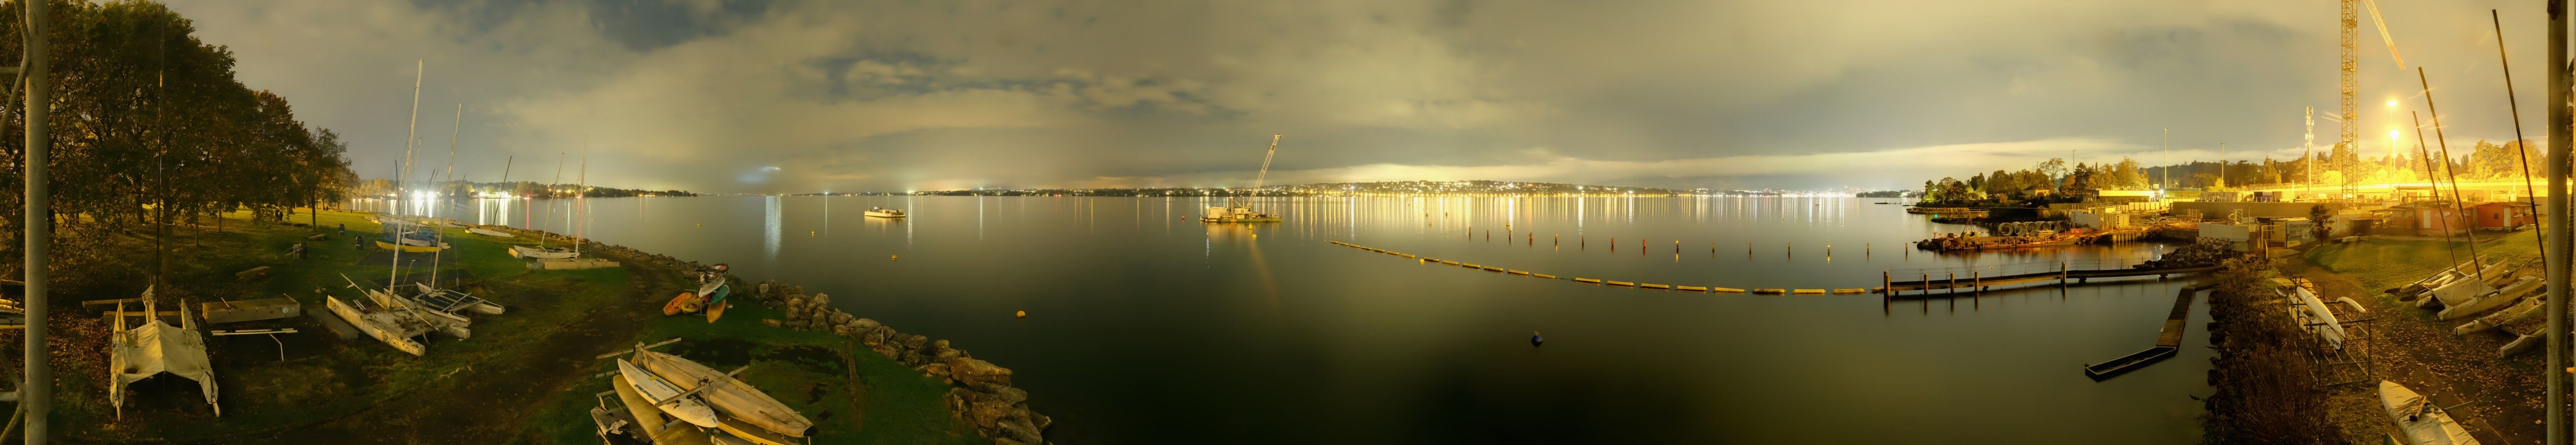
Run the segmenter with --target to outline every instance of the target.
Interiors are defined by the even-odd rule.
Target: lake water
[[[1950,229],[1871,198],[1270,198],[1252,205],[1288,220],[1260,225],[1208,225],[1189,218],[1222,200],[1188,198],[804,196],[591,199],[587,237],[701,262],[726,262],[748,280],[774,279],[828,294],[845,310],[908,332],[949,340],[976,356],[1013,369],[1033,408],[1057,419],[1049,439],[1063,443],[2178,443],[2196,441],[2208,357],[2205,303],[2196,303],[2180,356],[2118,378],[2094,383],[2079,368],[2151,346],[2180,284],[2143,280],[1991,291],[1980,298],[1884,301],[1878,295],[1776,296],[1651,291],[1475,271],[1338,246],[1331,241],[1567,277],[1741,288],[1876,288],[1887,270],[2154,256],[2164,248],[2146,243],[1976,255],[1937,255],[1911,249],[1910,242]],[[483,200],[433,206],[462,219],[566,232],[566,201]],[[871,206],[909,209],[910,219],[862,217]],[[1531,331],[1543,331],[1545,346],[1530,346]]]

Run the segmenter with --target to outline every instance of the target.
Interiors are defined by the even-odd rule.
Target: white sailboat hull
[[[568,259],[576,257],[578,253],[568,250],[552,249],[523,246],[512,246],[511,253],[516,257],[532,259]]]
[[[425,355],[425,345],[410,339],[393,328],[378,325],[375,321],[367,318],[353,307],[335,297],[326,296],[326,305],[330,311],[361,331],[399,350],[418,356]]]
[[[713,409],[693,395],[683,395],[684,390],[680,389],[661,377],[644,370],[621,358],[617,360],[620,374],[656,407],[680,420],[703,427],[715,428],[720,424]]]

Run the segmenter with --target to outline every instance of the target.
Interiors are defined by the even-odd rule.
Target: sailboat
[[[547,238],[540,236],[541,245],[535,246],[515,245],[511,247],[510,253],[515,257],[530,259],[571,259],[579,256],[578,244],[572,248],[564,248],[552,247],[546,244]],[[560,183],[561,165],[559,160],[559,166],[556,178],[556,184]],[[571,224],[569,215],[567,215],[567,224]],[[549,185],[549,191],[553,190],[554,185]],[[584,169],[586,175],[586,159]]]

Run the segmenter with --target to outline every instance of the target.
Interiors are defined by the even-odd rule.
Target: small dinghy
[[[617,360],[620,374],[655,407],[677,419],[702,427],[716,428],[720,423],[713,409],[700,400],[693,392],[686,392],[660,376],[644,370],[622,358]]]
[[[476,227],[466,229],[467,232],[480,235],[502,238],[513,238],[516,236],[509,233],[488,229]]]
[[[2384,409],[2404,432],[2408,441],[2415,445],[2473,445],[2479,443],[2441,407],[2435,405],[2427,398],[2400,384],[2390,381],[2381,381],[2379,387]]]

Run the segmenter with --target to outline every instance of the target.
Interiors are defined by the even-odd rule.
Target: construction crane
[[[2334,154],[2336,169],[2344,172],[2341,190],[2343,199],[2356,195],[2360,177],[2355,172],[2359,163],[2357,97],[2359,11],[2366,8],[2398,68],[2405,69],[2402,58],[2395,46],[2393,36],[2385,24],[2384,19],[2373,0],[2340,0],[2340,79],[2341,97],[2340,112],[2341,136]]]
[[[1256,212],[1240,204],[1241,196],[1230,196],[1225,207],[1210,207],[1206,209],[1206,214],[1201,218],[1201,222],[1220,223],[1233,223],[1278,222],[1282,220],[1278,216]],[[1266,173],[1272,162],[1281,134],[1274,134],[1273,140],[1266,151],[1261,166],[1256,175],[1256,180],[1251,189],[1250,193],[1257,193],[1266,181]]]
[[[1264,159],[1256,175],[1256,180],[1252,187],[1253,192],[1257,194],[1266,181],[1266,173],[1272,162],[1281,134],[1274,134],[1274,138],[1267,150],[1266,148]]]

